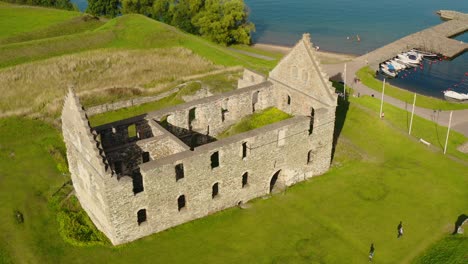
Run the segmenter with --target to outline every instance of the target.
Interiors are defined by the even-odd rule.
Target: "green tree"
[[[173,19],[174,5],[174,0],[155,0],[153,4],[153,18],[168,24],[172,24],[171,23]]]
[[[122,0],[122,13],[126,14],[129,13],[135,13],[142,14],[146,16],[153,17],[153,5],[156,0]]]
[[[88,7],[86,11],[87,12],[91,14],[96,16],[100,16],[115,17],[120,14],[120,4],[119,0],[88,0]]]
[[[199,30],[200,34],[215,42],[226,44],[240,43],[245,44],[250,44],[251,39],[250,34],[254,29],[254,25],[248,21],[248,13],[243,0],[206,0],[203,10],[193,17],[192,22]]]

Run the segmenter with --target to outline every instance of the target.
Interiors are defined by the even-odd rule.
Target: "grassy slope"
[[[1,2],[0,3],[0,39],[13,36],[22,33],[43,29],[49,26],[66,21],[74,17],[80,16],[80,12],[67,11],[55,9],[37,7],[13,5]]]
[[[452,110],[463,109],[468,109],[468,104],[464,104],[454,103],[442,100],[427,96],[419,95],[417,97],[416,104],[417,106],[430,109]],[[363,84],[377,91],[381,92],[383,85],[381,81],[374,78],[375,72],[368,67],[363,67],[365,68],[360,69],[356,74]],[[393,97],[412,104],[414,95],[414,93],[391,85],[387,84],[385,88],[385,94],[389,96]]]
[[[64,21],[59,23],[55,23],[51,25],[44,28],[40,28],[36,30],[25,32],[20,33],[16,33],[15,35],[4,38],[0,38],[0,45],[4,45],[19,42],[31,41],[32,40],[48,38],[79,33],[96,29],[105,23],[89,16],[76,16]],[[1,7],[0,10],[1,13]]]
[[[24,42],[0,46],[0,67],[5,67],[31,61],[49,58],[55,56],[89,50],[105,48],[142,49],[180,46],[188,48],[217,64],[228,66],[243,65],[251,67],[261,71],[266,72],[274,66],[277,61],[268,61],[241,54],[210,42],[199,37],[184,33],[175,28],[140,15],[126,15],[111,20],[102,26],[92,31],[83,32],[75,34],[50,38],[38,39],[34,41]],[[23,18],[20,16],[9,19],[8,23],[15,23]],[[7,21],[0,21],[0,27],[7,25]],[[10,35],[20,33],[13,29]],[[279,58],[278,54],[272,53],[271,55]]]
[[[345,121],[341,139],[335,154],[335,167],[326,174],[295,186],[267,200],[257,199],[247,211],[233,208],[117,248],[104,246],[72,247],[63,242],[58,234],[53,212],[46,208],[47,198],[65,179],[59,174],[46,150],[49,144],[64,149],[58,132],[36,121],[21,119],[0,119],[0,127],[4,135],[0,139],[2,158],[0,162],[1,171],[6,171],[0,179],[0,194],[5,202],[0,211],[5,220],[0,223],[1,248],[6,249],[13,260],[20,262],[31,260],[42,262],[93,263],[103,260],[114,263],[142,262],[163,263],[219,263],[220,259],[225,263],[314,263],[362,263],[366,261],[370,243],[375,243],[376,250],[375,261],[381,263],[407,263],[446,232],[450,232],[456,217],[466,210],[468,197],[466,167],[426,148],[410,139],[387,122],[380,122],[373,110],[362,110],[356,102],[352,102]],[[25,223],[21,225],[14,224],[12,212],[15,208],[25,213]],[[401,219],[405,224],[405,235],[404,239],[396,239],[396,226]],[[15,132],[21,129],[23,135],[19,138]],[[12,150],[16,153],[14,159],[9,156]],[[22,166],[24,160],[28,160],[28,166]],[[367,135],[380,135],[375,138]]]
[[[219,134],[218,133],[217,138],[224,138],[248,131],[270,124],[284,120],[293,116],[287,114],[276,108],[272,107],[273,108],[268,108],[262,111],[245,117],[238,122]]]

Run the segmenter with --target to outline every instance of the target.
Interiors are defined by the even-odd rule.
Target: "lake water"
[[[390,1],[358,0],[244,0],[250,11],[250,19],[256,26],[256,31],[253,35],[254,42],[291,46],[299,40],[304,32],[310,32],[313,43],[319,46],[323,50],[361,55],[410,34],[440,23],[440,19],[435,12],[441,9],[448,9],[468,13],[468,0],[396,0]],[[397,85],[403,88],[433,96],[442,97],[442,91],[460,82],[465,72],[468,72],[468,55],[466,53],[450,62],[441,62],[424,68],[427,72],[421,71],[421,76],[412,75],[408,78],[391,80]],[[73,0],[83,11],[87,4],[86,0]],[[464,34],[456,39],[468,42],[468,34]],[[355,41],[358,35],[361,41]]]

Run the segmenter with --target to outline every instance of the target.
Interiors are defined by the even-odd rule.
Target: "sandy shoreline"
[[[336,52],[332,52],[320,50],[316,52],[318,53],[319,58],[323,64],[332,64],[345,62],[350,61],[359,56],[357,55],[340,53]],[[262,43],[256,43],[252,45],[252,47],[267,51],[278,52],[285,54],[286,54],[293,48],[291,47],[278,45]]]

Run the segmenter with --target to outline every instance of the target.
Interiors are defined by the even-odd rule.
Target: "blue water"
[[[250,19],[256,26],[256,31],[253,36],[255,42],[286,45],[293,45],[301,36],[305,32],[309,32],[314,43],[324,50],[346,53],[359,54],[364,54],[407,35],[442,22],[435,13],[437,10],[444,9],[456,10],[462,12],[468,12],[468,0],[397,0],[387,1],[363,0],[245,0],[250,10]],[[357,35],[361,38],[361,42],[351,41]],[[350,37],[349,42],[346,37]]]

